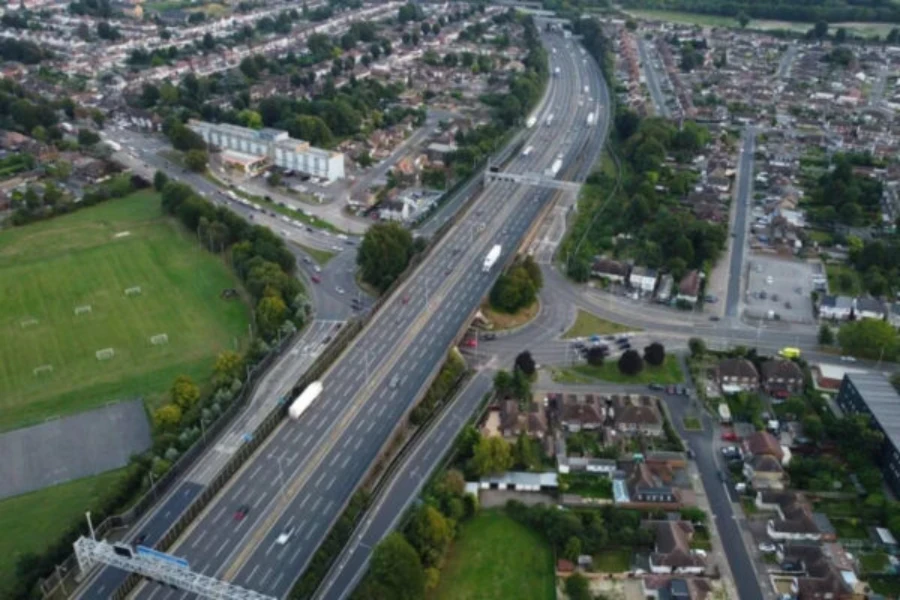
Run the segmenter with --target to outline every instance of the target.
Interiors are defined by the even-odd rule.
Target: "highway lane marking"
[[[271,589],[277,589],[278,585],[284,576],[284,572],[280,572],[278,576],[271,587]]]
[[[341,456],[343,452],[343,450],[338,450],[338,452],[334,455],[329,463],[329,467],[334,467],[334,466],[337,461]]]
[[[334,484],[336,477],[337,476],[332,476],[332,477],[329,481],[325,489],[325,491],[329,491]]]
[[[308,541],[318,527],[318,524],[315,524],[310,530],[305,537],[305,541]]]
[[[325,471],[321,472],[319,476],[314,483],[314,487],[319,487],[320,484],[326,473],[324,472]]]
[[[255,565],[250,574],[247,580],[248,584],[250,582],[256,573],[259,568],[259,565]]]
[[[316,500],[311,508],[311,512],[315,512],[316,508],[318,507],[322,500],[322,496],[320,496],[316,498]]]
[[[385,411],[387,407],[386,404],[382,404],[377,414],[378,417],[381,417]]]

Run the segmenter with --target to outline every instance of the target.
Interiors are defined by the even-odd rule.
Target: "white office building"
[[[202,121],[192,120],[187,125],[202,137],[207,144],[221,149],[225,161],[245,169],[259,167],[266,163],[330,181],[344,178],[344,154],[314,147],[307,142],[291,138],[286,131],[268,128],[257,130],[229,124],[215,124]],[[263,158],[265,161],[254,160]]]

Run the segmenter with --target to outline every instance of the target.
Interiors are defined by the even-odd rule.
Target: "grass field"
[[[854,269],[847,265],[827,264],[826,268],[829,290],[832,294],[841,294],[855,296],[862,292],[862,284],[860,274]]]
[[[464,525],[447,558],[438,587],[428,595],[429,600],[552,600],[556,598],[553,560],[550,548],[536,533],[517,523],[501,512],[488,511],[481,513]]]
[[[587,337],[593,335],[607,335],[640,330],[635,328],[630,328],[624,325],[606,320],[586,311],[578,309],[576,320],[572,327],[564,334],[563,338],[568,339],[580,337]]]
[[[167,388],[180,373],[201,381],[209,376],[216,354],[247,338],[249,314],[245,303],[219,298],[222,289],[238,287],[238,280],[221,260],[205,251],[173,220],[163,217],[156,193],[141,192],[55,219],[0,233],[0,336],[4,343],[0,347],[0,430],[18,427],[52,416],[88,409],[114,399],[141,396],[151,401]],[[112,347],[116,353],[110,360],[97,360],[96,351]],[[162,333],[168,334],[168,344],[152,345],[149,338]],[[140,286],[141,294],[125,296],[125,289]],[[74,315],[75,307],[90,306],[90,313]],[[35,368],[51,364],[53,369],[35,374]]]
[[[680,11],[627,9],[627,13],[636,18],[652,21],[664,21],[672,23],[713,27],[723,27],[740,28],[737,19],[724,16],[703,14]],[[842,27],[853,33],[864,37],[879,36],[885,36],[895,24],[878,22],[844,22],[829,24],[829,30],[833,32]],[[813,27],[813,23],[758,19],[751,19],[746,29],[751,30],[784,30],[804,33]]]
[[[493,331],[501,331],[513,329],[523,326],[534,319],[537,315],[540,308],[540,302],[537,301],[513,314],[504,313],[493,309],[487,301],[481,305],[481,311],[485,318],[493,324]]]
[[[618,573],[630,570],[632,551],[628,549],[619,549],[615,550],[606,550],[593,556],[593,566],[596,571],[607,573]]]
[[[0,597],[5,598],[5,586],[13,582],[15,565],[19,556],[26,553],[38,553],[57,540],[58,536],[101,499],[109,486],[123,474],[120,469],[97,476],[86,478],[0,501],[0,530],[4,531],[0,539]]]
[[[553,380],[560,383],[593,383],[597,381],[604,381],[623,384],[648,384],[652,383],[667,384],[683,383],[683,374],[675,356],[667,355],[664,364],[656,368],[645,364],[644,370],[634,376],[623,375],[618,369],[617,360],[611,360],[598,367],[586,364],[582,364],[565,368],[555,368],[550,372]]]

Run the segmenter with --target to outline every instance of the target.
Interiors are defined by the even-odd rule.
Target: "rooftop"
[[[900,395],[887,378],[880,374],[872,373],[846,373],[845,377],[856,389],[865,402],[875,419],[884,431],[889,440],[895,448],[900,447]]]

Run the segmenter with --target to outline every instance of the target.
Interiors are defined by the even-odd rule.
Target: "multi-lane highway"
[[[352,346],[324,377],[323,395],[299,421],[286,421],[276,430],[171,551],[189,560],[193,569],[270,595],[284,596],[302,570],[393,431],[441,363],[445,353],[499,272],[499,265],[490,273],[482,272],[483,257],[494,243],[504,246],[501,261],[509,258],[540,210],[549,191],[507,182],[488,183],[463,221],[446,236],[414,274],[382,308]],[[588,112],[597,110],[597,93],[591,102],[580,94],[587,82],[576,65],[579,55],[572,42],[554,36],[561,76],[552,80],[547,108],[559,115],[552,126],[536,125],[531,142],[537,150],[527,157],[516,157],[508,169],[515,174],[540,173],[561,156],[566,161],[579,152],[589,133],[584,125]],[[136,595],[142,598],[175,598],[182,593],[147,583]],[[249,515],[236,522],[232,513],[244,503],[250,505]],[[292,529],[291,539],[284,545],[276,543],[277,536]]]
[[[253,431],[261,421],[269,414],[281,397],[288,393],[297,380],[311,365],[323,350],[342,322],[336,321],[314,321],[270,369],[258,385],[248,405],[205,454],[161,500],[156,507],[131,529],[131,533],[125,540],[134,542],[141,536],[145,545],[152,545],[163,536],[175,519],[187,508],[234,453],[241,443],[244,435]],[[126,574],[114,568],[103,568],[94,572],[76,597],[91,599],[106,599],[124,581]]]

